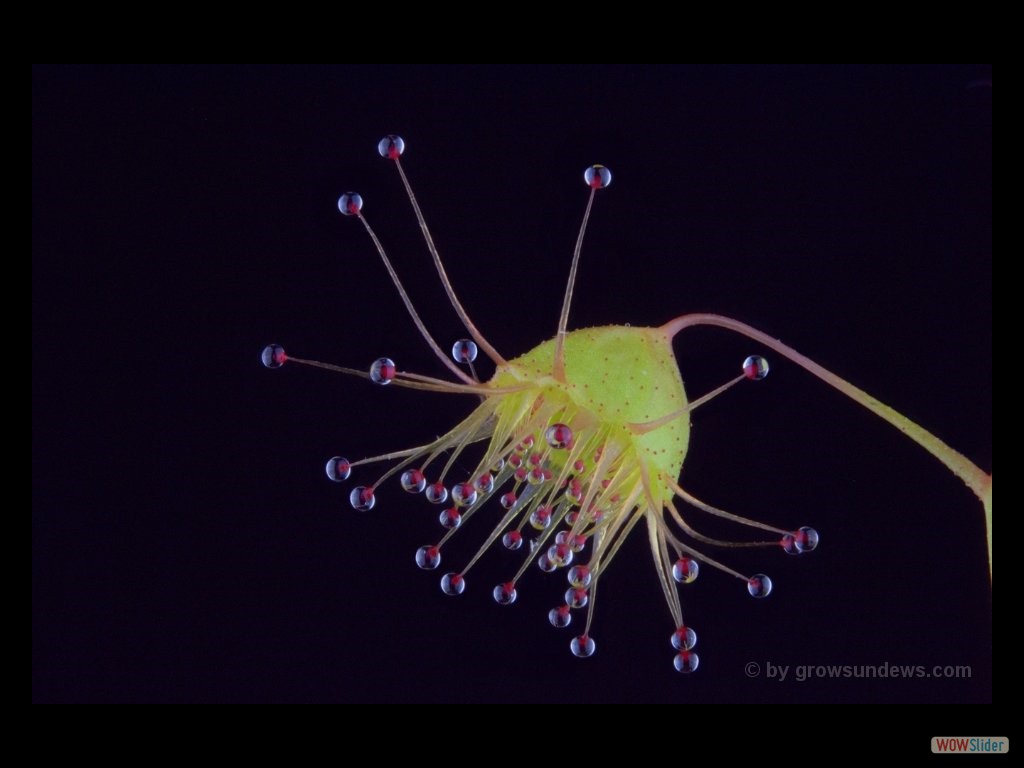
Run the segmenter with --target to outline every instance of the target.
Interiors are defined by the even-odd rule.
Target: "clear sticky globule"
[[[568,546],[572,553],[578,553],[582,551],[586,544],[587,537],[579,534],[572,534],[571,530],[562,530],[557,533],[555,539],[556,544]]]
[[[284,349],[281,345],[275,344],[269,344],[261,351],[261,361],[263,365],[269,369],[276,369],[281,367],[288,359]]]
[[[564,596],[566,604],[571,608],[578,609],[585,607],[588,603],[589,597],[587,590],[582,588],[571,588],[566,591]]]
[[[460,339],[454,343],[451,351],[453,359],[458,363],[467,364],[475,361],[478,355],[478,348],[475,342],[469,339]]]
[[[440,549],[435,545],[425,545],[416,550],[415,560],[418,567],[425,570],[432,570],[437,568],[441,561]]]
[[[596,642],[588,635],[581,635],[573,638],[570,644],[570,648],[573,654],[578,657],[583,658],[589,657],[593,655],[596,649]]]
[[[325,471],[328,478],[334,482],[344,482],[351,474],[351,463],[343,457],[336,456],[329,459],[325,466]]]
[[[531,514],[529,520],[532,527],[539,531],[546,529],[551,524],[551,515],[552,511],[549,506],[543,505],[535,509]]]
[[[410,493],[415,494],[422,493],[426,486],[426,480],[422,471],[418,469],[410,469],[402,473],[400,480],[403,489]]]
[[[515,602],[517,598],[517,592],[514,582],[506,582],[495,586],[492,593],[495,601],[501,605],[509,605]]]
[[[545,553],[538,557],[537,562],[538,567],[545,573],[549,573],[555,570],[557,566]]]
[[[685,650],[675,656],[673,663],[676,670],[681,673],[686,674],[694,672],[698,668],[699,662],[699,657],[696,652]]]
[[[350,504],[354,510],[362,512],[371,510],[375,505],[375,497],[373,487],[357,486],[350,493],[349,498]]]
[[[743,362],[742,368],[744,376],[748,379],[753,380],[762,380],[769,374],[769,366],[768,362],[763,356],[753,355],[747,357]]]
[[[610,170],[602,165],[596,164],[587,168],[584,173],[584,181],[591,189],[601,189],[609,186],[612,180],[612,175]]]
[[[461,574],[450,572],[443,575],[440,582],[441,589],[445,594],[453,596],[462,594],[465,589],[465,579]]]
[[[374,361],[369,372],[371,381],[376,384],[381,385],[388,385],[394,378],[396,374],[396,367],[394,362],[390,358],[382,357]]]
[[[469,506],[475,503],[478,497],[477,491],[472,483],[457,483],[452,488],[452,498],[456,505],[464,507]]]
[[[344,215],[349,216],[359,216],[363,205],[363,199],[358,193],[352,192],[347,192],[339,197],[338,202],[339,211]]]
[[[552,626],[556,628],[565,628],[570,624],[572,619],[570,607],[567,604],[551,609],[548,614],[548,619]]]
[[[756,574],[748,579],[747,586],[748,591],[751,596],[757,598],[765,598],[771,593],[773,585],[771,578],[764,574]]]
[[[570,427],[564,424],[558,423],[549,426],[545,433],[545,438],[547,442],[552,448],[559,449],[564,449],[570,446],[573,437],[573,433]]]
[[[517,530],[513,530],[505,533],[502,538],[502,543],[505,548],[514,551],[520,549],[523,543],[523,538],[521,533]]]
[[[678,650],[684,651],[692,649],[696,645],[697,639],[697,633],[691,628],[684,625],[678,628],[671,636],[671,643],[674,648]]]
[[[547,556],[556,567],[564,567],[571,564],[574,556],[572,550],[567,544],[561,543],[557,543],[550,546],[547,551]]]
[[[405,147],[405,143],[401,136],[392,134],[386,136],[380,140],[377,147],[380,155],[386,159],[396,160],[403,154]]]
[[[699,574],[699,563],[692,558],[686,557],[680,557],[673,566],[672,571],[673,578],[679,583],[688,584],[696,580]]]
[[[442,504],[446,502],[448,498],[448,491],[441,481],[427,486],[425,490],[425,496],[428,501],[433,504]]]
[[[462,516],[458,508],[453,507],[443,510],[439,515],[439,521],[442,527],[450,530],[458,527],[462,521]]]
[[[564,494],[565,499],[571,503],[577,504],[581,504],[584,494],[583,487],[581,481],[574,477],[569,483]]]
[[[567,575],[567,579],[570,585],[576,588],[586,588],[590,583],[592,579],[592,574],[590,568],[585,565],[578,565],[570,568]]]
[[[796,549],[799,553],[807,553],[813,551],[817,546],[819,542],[819,533],[814,529],[807,526],[803,526],[793,533],[794,545]]]
[[[491,493],[494,488],[494,477],[489,473],[484,473],[475,480],[473,484],[478,492],[484,495]]]

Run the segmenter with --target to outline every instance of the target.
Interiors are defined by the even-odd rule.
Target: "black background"
[[[769,600],[753,601],[738,581],[708,569],[683,594],[685,615],[700,636],[701,669],[687,678],[672,670],[671,629],[643,534],[633,536],[605,577],[594,623],[596,657],[578,661],[546,619],[565,582],[530,569],[513,608],[496,607],[489,592],[514,566],[508,553],[492,552],[469,576],[467,594],[453,601],[411,562],[416,546],[437,539],[436,509],[386,484],[369,516],[348,509],[347,488],[374,477],[364,468],[344,488],[325,481],[322,462],[336,452],[354,459],[425,442],[470,411],[472,400],[389,388],[293,366],[267,372],[257,359],[264,343],[281,342],[291,353],[360,368],[387,354],[404,369],[446,376],[408,320],[360,223],[337,215],[336,196],[355,188],[427,323],[444,347],[463,334],[437,281],[395,171],[374,149],[383,133],[400,132],[409,145],[403,159],[456,288],[477,325],[506,356],[519,355],[553,334],[586,191],[579,174],[594,161],[613,169],[613,185],[597,196],[569,325],[655,325],[688,311],[713,311],[743,319],[783,339],[923,424],[987,470],[992,467],[992,114],[990,68],[497,68],[493,67],[157,68],[33,68],[33,375],[33,700],[39,702],[986,702],[992,699],[992,613],[980,506],[963,484],[896,431],[775,355],[767,381],[739,388],[697,412],[682,480],[697,497],[785,527],[813,524],[823,537],[817,553],[794,559],[774,550],[719,554],[741,572],[766,571],[777,586]],[[971,679],[775,680],[744,674],[749,661],[789,665],[848,664],[971,665]],[[755,347],[723,331],[697,329],[679,336],[675,350],[691,397],[722,383]],[[468,558],[485,535],[480,521],[458,533],[452,559]],[[725,532],[696,512],[689,517],[706,529]]]

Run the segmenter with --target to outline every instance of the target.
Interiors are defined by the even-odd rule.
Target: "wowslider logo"
[[[970,754],[998,754],[1007,753],[1009,749],[1008,737],[932,737],[931,742],[931,753]]]

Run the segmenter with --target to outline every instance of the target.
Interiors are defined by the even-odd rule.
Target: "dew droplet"
[[[453,486],[452,491],[452,497],[454,502],[461,507],[470,506],[475,503],[478,497],[477,491],[472,483],[458,483]]]
[[[437,568],[441,561],[440,549],[435,545],[424,545],[416,551],[415,559],[416,563],[421,569],[428,570],[432,570]]]
[[[462,594],[465,589],[465,578],[459,573],[450,572],[443,575],[440,582],[441,589],[445,594],[453,596]]]
[[[350,491],[349,499],[351,506],[357,511],[363,512],[371,510],[375,504],[374,488],[363,486],[357,486]]]
[[[748,591],[750,595],[756,598],[763,598],[768,596],[772,590],[772,581],[766,574],[756,574],[748,579],[747,584]]]
[[[819,540],[819,533],[814,529],[807,526],[803,526],[792,534],[794,539],[794,543],[796,548],[799,553],[806,553],[812,551],[817,547]]]
[[[404,151],[405,147],[405,143],[401,136],[392,134],[386,136],[379,141],[378,146],[378,151],[381,156],[387,159],[397,160]]]
[[[510,491],[502,495],[500,499],[500,505],[507,510],[511,509],[515,504],[517,500],[517,497],[515,493]]]
[[[573,437],[573,433],[570,427],[561,423],[557,423],[549,426],[545,432],[545,438],[547,442],[552,448],[559,449],[564,449],[568,447],[571,442]]]
[[[284,349],[281,345],[275,344],[269,344],[261,351],[261,360],[263,365],[270,369],[276,369],[281,367],[288,359]]]
[[[501,605],[509,605],[515,602],[517,598],[517,592],[514,582],[506,582],[495,586],[492,593],[495,601]]]
[[[505,533],[502,538],[503,545],[508,549],[513,551],[517,550],[522,546],[523,540],[522,534],[517,530],[513,530]]]
[[[588,635],[584,634],[573,638],[570,644],[571,651],[576,657],[584,658],[592,656],[596,649],[595,641]]]
[[[555,565],[545,553],[538,557],[537,564],[540,569],[546,573],[550,573],[556,569]]]
[[[422,492],[426,486],[426,480],[422,471],[418,469],[405,470],[401,476],[400,481],[403,489],[410,493],[416,494]]]
[[[540,467],[533,467],[528,473],[526,478],[528,483],[535,486],[544,482],[547,478],[547,476],[544,469]]]
[[[609,169],[602,165],[596,164],[587,168],[584,173],[584,179],[586,184],[593,189],[601,189],[610,185],[612,179],[612,175]]]
[[[505,462],[504,458],[498,457],[494,462],[491,467],[491,471],[495,473],[499,473],[505,466]]]
[[[769,366],[768,362],[763,356],[753,355],[745,359],[742,366],[743,372],[745,377],[752,380],[760,380],[765,378],[769,372]]]
[[[350,476],[351,472],[351,463],[346,459],[339,456],[335,456],[328,460],[325,467],[326,475],[331,481],[338,482],[342,482]]]
[[[441,481],[427,486],[425,490],[425,496],[428,501],[433,504],[442,504],[446,502],[448,497],[448,491]]]
[[[338,202],[338,207],[341,213],[347,216],[359,216],[363,204],[363,200],[359,194],[354,192],[347,192],[339,197]]]
[[[474,482],[474,486],[479,493],[485,495],[489,494],[494,489],[494,481],[493,476],[489,473],[484,473],[477,478]]]
[[[696,652],[685,650],[675,656],[673,663],[676,670],[682,673],[687,674],[693,672],[698,668],[699,662],[699,657]]]
[[[697,634],[692,628],[682,625],[671,635],[671,642],[674,648],[683,651],[687,651],[691,649],[696,645],[697,639]]]
[[[579,588],[585,588],[591,583],[592,575],[590,568],[586,565],[575,565],[568,571],[567,578],[568,582],[574,587]]]
[[[583,608],[587,605],[589,598],[587,590],[583,588],[570,588],[565,592],[564,597],[566,604],[575,609]]]
[[[442,511],[439,516],[439,521],[442,527],[449,529],[457,528],[461,524],[462,516],[458,509],[454,507]]]
[[[531,514],[529,520],[532,527],[539,531],[545,529],[550,525],[551,519],[551,514],[552,510],[550,506],[543,505],[536,508]]]
[[[551,609],[548,614],[548,620],[555,628],[563,628],[568,626],[571,622],[572,618],[570,608],[567,604]]]
[[[680,557],[673,566],[672,571],[673,578],[678,582],[687,584],[695,581],[699,574],[699,563],[694,559],[687,557]]]
[[[370,369],[370,378],[373,383],[380,385],[388,385],[394,378],[396,374],[396,367],[394,362],[390,358],[382,357],[374,361]]]
[[[476,360],[478,353],[478,347],[474,341],[467,339],[460,339],[453,344],[451,353],[454,360],[458,363],[468,364]]]

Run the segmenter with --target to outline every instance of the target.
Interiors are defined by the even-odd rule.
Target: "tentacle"
[[[978,497],[984,508],[989,557],[990,579],[992,559],[992,476],[934,435],[902,414],[775,338],[738,320],[714,314],[697,313],[676,317],[660,328],[670,340],[683,329],[698,326],[713,326],[727,329],[757,341],[798,365],[888,422],[930,453],[966,484]]]

